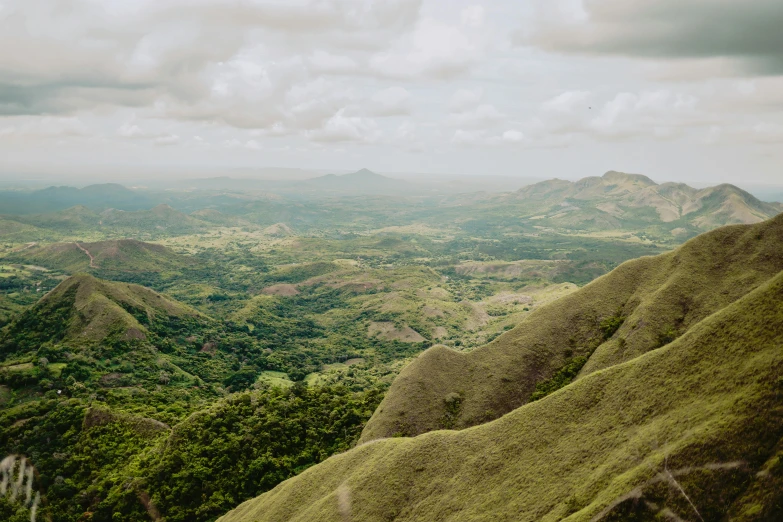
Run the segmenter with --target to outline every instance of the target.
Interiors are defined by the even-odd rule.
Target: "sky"
[[[280,167],[348,171],[366,167],[375,171],[574,179],[613,170],[641,173],[663,182],[783,184],[783,3],[779,0],[396,0],[35,0],[0,0],[0,171],[5,175],[95,176],[105,180],[119,175],[214,175],[240,168]]]

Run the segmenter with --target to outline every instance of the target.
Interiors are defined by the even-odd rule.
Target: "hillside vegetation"
[[[194,265],[194,261],[188,257],[180,255],[162,245],[129,239],[122,239],[94,242],[82,242],[56,243],[44,245],[35,245],[8,258],[14,261],[21,261],[31,264],[40,264],[69,273],[94,271],[117,272],[160,272],[166,270],[177,270]]]
[[[528,402],[537,385],[555,376],[559,369],[578,360],[583,366],[580,376],[626,361],[662,346],[683,334],[696,324],[760,286],[783,270],[783,215],[758,225],[725,227],[698,237],[670,253],[629,261],[578,291],[534,311],[514,328],[486,346],[468,353],[459,353],[437,345],[422,354],[402,371],[364,432],[362,441],[402,434],[414,435],[446,427],[464,428],[494,419]],[[459,402],[459,412],[448,416],[448,427],[443,424],[451,400]]]
[[[668,349],[769,284],[781,269],[781,221],[720,229],[670,252],[701,231],[728,223],[754,221],[777,211],[726,185],[700,191],[683,186],[656,185],[645,177],[615,173],[574,183],[555,180],[510,194],[445,190],[363,172],[287,182],[219,179],[159,192],[111,185],[0,192],[0,331],[0,449],[35,468],[35,491],[41,494],[37,518],[54,522],[213,522],[220,515],[302,473],[357,444],[372,441],[335,459],[354,459],[378,445],[387,454],[368,457],[366,473],[388,478],[377,498],[356,490],[365,508],[351,509],[354,478],[338,489],[343,520],[388,520],[436,503],[449,480],[488,480],[487,500],[502,499],[486,516],[501,520],[509,492],[494,488],[490,475],[509,475],[498,455],[481,469],[478,446],[496,436],[493,431],[472,440],[467,434],[528,410],[537,414],[520,420],[520,433],[546,455],[545,444],[574,446],[581,424],[594,425],[586,404],[597,404],[606,438],[585,437],[581,458],[595,471],[559,468],[573,487],[566,509],[575,514],[595,500],[586,472],[601,483],[617,466],[595,465],[622,442],[609,426],[617,417],[596,393],[541,416],[542,406],[600,376]],[[520,446],[529,472],[519,513],[545,513],[561,519],[559,486],[509,429],[497,452]],[[702,440],[689,412],[680,418],[679,383],[674,380],[668,414],[650,402],[632,418],[679,423],[665,434]],[[739,477],[741,490],[768,448],[759,442],[756,457],[686,462]],[[322,506],[319,492],[307,485],[287,507],[306,520]],[[30,513],[0,494],[0,520],[29,520]],[[770,485],[757,480],[750,499],[768,513]],[[655,211],[657,193],[679,203],[678,219]],[[691,521],[694,517],[656,497],[658,489],[633,506],[649,502]],[[697,491],[719,491],[716,506],[735,502],[734,491],[699,485]],[[415,456],[416,466],[410,476],[396,445]],[[466,507],[456,504],[438,516],[459,519]],[[469,477],[451,458],[480,467]],[[744,382],[724,385],[729,401]],[[761,391],[762,422],[772,421]],[[640,485],[663,488],[663,481],[649,477]],[[427,497],[404,493],[409,486],[431,493]],[[648,385],[629,377],[616,387]],[[417,444],[438,439],[451,449]],[[678,480],[688,471],[679,464],[671,473]],[[356,470],[336,469],[336,476],[352,477]],[[719,419],[717,391],[709,404]],[[286,520],[272,507],[268,519]],[[709,377],[730,376],[722,366]],[[425,509],[420,519],[438,519]],[[513,514],[513,520],[543,518]]]
[[[783,516],[783,387],[783,305],[783,217],[759,225],[728,227],[695,239],[671,254],[630,262],[583,289],[533,313],[527,321],[486,348],[464,355],[441,348],[430,349],[400,375],[364,433],[364,441],[376,438],[408,421],[419,432],[434,428],[435,417],[459,425],[475,424],[481,406],[497,407],[487,417],[497,417],[505,407],[509,413],[490,422],[459,431],[434,431],[414,438],[377,439],[324,462],[227,514],[219,521],[544,520],[776,520]],[[525,405],[537,383],[556,374],[555,367],[582,355],[586,360],[578,379]],[[399,406],[414,391],[427,407],[413,413]]]
[[[200,312],[141,286],[99,280],[87,274],[79,274],[65,280],[30,309],[24,312],[4,330],[0,339],[0,348],[5,352],[12,350],[16,353],[38,349],[37,343],[47,342],[92,343],[99,342],[111,337],[122,340],[145,339],[149,325],[155,321],[167,321],[171,318],[202,317]]]

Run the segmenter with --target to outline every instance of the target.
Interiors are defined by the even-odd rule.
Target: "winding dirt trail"
[[[78,242],[73,243],[89,257],[90,261],[89,267],[94,269],[98,268],[94,263],[94,258],[90,252],[85,248],[81,246]]]

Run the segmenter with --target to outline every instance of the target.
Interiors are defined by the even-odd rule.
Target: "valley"
[[[290,182],[203,180],[198,187],[136,190],[113,184],[0,194],[0,443],[5,453],[25,455],[35,467],[42,515],[52,520],[212,521],[243,504],[220,520],[339,520],[334,495],[353,494],[353,520],[438,520],[438,514],[471,511],[459,498],[479,498],[480,511],[502,519],[522,512],[554,520],[622,517],[630,507],[624,496],[638,486],[651,503],[683,514],[681,500],[667,497],[654,477],[663,451],[672,453],[674,473],[709,475],[717,484],[698,501],[707,504],[730,489],[758,488],[725,504],[732,511],[769,493],[769,486],[751,478],[772,458],[779,435],[773,385],[781,367],[770,342],[778,336],[774,298],[782,265],[780,204],[762,202],[733,185],[700,190],[615,172],[574,182],[552,180],[505,193],[461,192],[400,181],[364,170],[353,174]],[[763,451],[750,458],[740,446],[751,397],[770,412],[754,424]],[[729,374],[742,357],[730,347],[758,341],[758,352],[741,375],[759,374],[756,384]],[[617,423],[627,425],[630,440],[608,439],[603,452],[587,454],[592,440]],[[717,441],[701,434],[709,425],[737,449],[724,455],[687,449]],[[682,380],[682,408],[665,402],[663,367]],[[520,444],[523,439],[563,456],[560,468],[548,468]],[[547,494],[506,498],[533,475]],[[611,400],[620,388],[639,397],[626,412]],[[372,495],[399,476],[408,484],[379,499]],[[732,384],[723,391],[697,376],[716,375]],[[578,445],[564,426],[590,426]],[[731,426],[721,424],[728,401],[738,405]],[[749,309],[761,314],[752,325],[737,322]],[[681,471],[717,463],[727,472]],[[11,521],[13,505],[0,499],[0,513]],[[693,375],[683,375],[685,361],[696,361]],[[498,461],[510,453],[519,457],[511,466]],[[460,466],[450,453],[451,446],[468,465]],[[444,487],[461,493],[443,498]],[[671,426],[688,425],[683,436]]]

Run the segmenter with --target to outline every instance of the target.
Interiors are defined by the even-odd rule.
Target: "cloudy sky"
[[[294,167],[345,171],[364,167],[383,172],[420,172],[578,178],[614,169],[647,174],[658,180],[783,184],[783,2],[777,0],[387,0],[0,0],[0,172],[53,174],[94,173],[109,179],[115,172],[211,172],[240,167]]]

